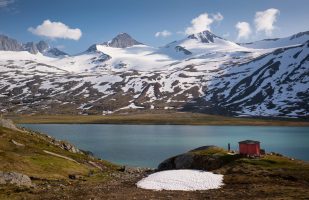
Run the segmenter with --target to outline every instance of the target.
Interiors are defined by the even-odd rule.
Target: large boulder
[[[4,172],[0,171],[0,184],[14,184],[18,186],[22,186],[29,187],[33,186],[30,178],[26,175],[14,172]]]
[[[230,154],[225,150],[221,148],[214,146],[203,146],[180,155],[172,157],[166,160],[159,164],[158,169],[159,170],[185,169],[211,170],[215,170],[219,168],[238,157],[237,155],[232,155]]]

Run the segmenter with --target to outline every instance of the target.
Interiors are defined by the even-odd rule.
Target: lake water
[[[296,158],[309,161],[309,127],[284,127],[242,126],[210,126],[166,125],[125,125],[69,124],[22,124],[22,126],[48,134],[58,139],[68,141],[74,144],[81,149],[87,150],[93,152],[95,156],[120,164],[133,166],[152,167],[156,167],[162,161],[170,157],[204,145],[214,145],[226,148],[229,142],[231,145],[231,149],[238,150],[238,142],[245,139],[259,140],[262,148],[268,152],[272,151]]]

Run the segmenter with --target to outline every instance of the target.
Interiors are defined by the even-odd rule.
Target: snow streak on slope
[[[217,110],[228,112],[235,112],[241,115],[262,116],[288,116],[292,117],[299,116],[307,116],[309,108],[307,103],[309,99],[309,42],[297,47],[291,47],[283,49],[279,49],[271,53],[262,56],[247,63],[236,66],[229,66],[225,69],[221,76],[213,78],[208,86],[203,103],[204,107],[200,105],[198,109],[212,110],[213,112]]]
[[[278,49],[250,49],[225,40],[206,31],[198,34],[191,35],[183,40],[174,42],[160,48],[156,48],[135,42],[131,37],[128,41],[115,40],[115,45],[129,45],[124,48],[112,47],[104,44],[91,46],[86,52],[73,56],[59,57],[55,58],[47,57],[39,53],[35,55],[25,51],[19,52],[0,51],[0,112],[31,113],[66,113],[103,114],[117,112],[125,112],[129,109],[168,109],[196,111],[210,113],[236,115],[303,117],[308,117],[308,73],[308,42],[301,45]]]

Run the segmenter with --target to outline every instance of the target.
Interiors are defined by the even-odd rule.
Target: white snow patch
[[[159,172],[149,175],[148,177],[144,178],[137,183],[137,187],[145,189],[156,190],[171,190],[192,191],[200,190],[217,189],[224,185],[223,184],[223,175],[215,174],[211,172],[207,172],[198,170],[169,170],[165,171]]]

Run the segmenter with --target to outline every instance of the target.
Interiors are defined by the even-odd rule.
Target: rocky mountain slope
[[[309,97],[309,35],[305,33],[300,33],[290,37],[288,43],[286,38],[277,40],[281,45],[274,45],[274,42],[263,44],[263,49],[260,45],[237,44],[219,37],[208,31],[190,35],[182,40],[170,43],[165,46],[157,48],[149,46],[137,41],[124,32],[108,42],[93,45],[85,52],[72,56],[55,57],[40,53],[34,54],[18,49],[2,47],[0,53],[0,112],[29,113],[106,114],[124,112],[131,110],[161,110],[165,109],[193,111],[206,113],[239,116],[298,117],[307,118],[309,109],[308,105]],[[12,46],[18,44],[13,41]]]
[[[63,52],[60,50],[59,49],[50,47],[48,43],[44,41],[40,41],[37,43],[31,42],[23,43],[25,44],[20,43],[16,40],[4,35],[0,35],[0,51],[26,51],[32,54],[36,54],[40,53],[46,56],[55,57],[64,56],[68,55],[67,53]]]

